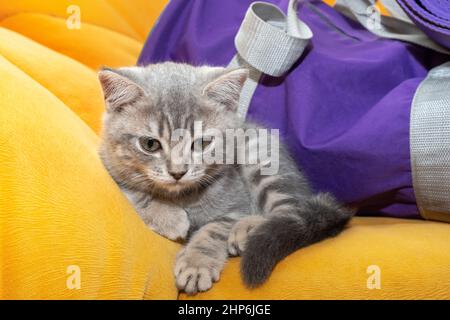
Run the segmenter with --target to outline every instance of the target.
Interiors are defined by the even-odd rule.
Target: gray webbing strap
[[[432,69],[416,91],[412,104],[410,126],[410,142],[413,183],[417,204],[423,218],[450,222],[450,62]]]
[[[309,40],[312,36],[312,32],[307,25],[298,19],[297,14],[297,0],[290,0],[287,17],[277,6],[268,3],[260,2],[254,2],[250,6],[235,38],[235,44],[237,53],[230,63],[228,67],[247,67],[250,71],[250,75],[244,86],[241,94],[239,107],[238,111],[241,116],[245,118],[251,100],[260,78],[263,73],[271,76],[278,77],[286,73],[298,59],[302,54]]]
[[[381,0],[382,5],[388,10],[392,17],[402,20],[410,24],[414,24],[413,23],[406,13],[403,10],[397,2],[396,0]]]
[[[392,17],[380,15],[377,18],[379,19],[378,23],[374,23],[373,8],[375,8],[375,0],[336,0],[335,8],[347,16],[358,21],[369,31],[380,37],[400,40],[413,43],[445,54],[450,54],[450,52],[432,40],[414,24],[407,20],[401,19],[397,17]]]

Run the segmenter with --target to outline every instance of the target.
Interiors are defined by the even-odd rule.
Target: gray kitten
[[[204,66],[196,67],[185,64],[163,63],[148,66],[101,70],[99,74],[107,106],[100,150],[102,160],[111,175],[128,197],[146,224],[154,230],[171,239],[184,239],[187,243],[177,256],[174,271],[178,288],[190,294],[207,290],[217,281],[229,255],[242,255],[241,272],[244,283],[249,287],[255,287],[263,283],[269,276],[276,263],[294,251],[339,233],[353,215],[352,211],[339,204],[331,195],[323,193],[313,194],[306,179],[282,146],[277,150],[279,169],[276,174],[266,175],[262,172],[270,163],[259,158],[256,163],[241,164],[236,161],[227,164],[184,161],[178,160],[191,160],[214,147],[227,155],[233,151],[255,153],[255,137],[247,137],[244,145],[218,147],[219,139],[203,136],[195,136],[195,121],[201,121],[202,130],[214,129],[225,135],[226,130],[260,128],[255,125],[244,121],[236,113],[241,89],[248,76],[248,70]],[[173,140],[176,129],[183,129],[191,134],[192,139]],[[176,147],[181,147],[176,156],[172,153]]]

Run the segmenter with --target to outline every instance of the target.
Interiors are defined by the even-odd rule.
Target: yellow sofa
[[[338,236],[297,252],[280,263],[267,283],[259,289],[247,290],[241,283],[238,271],[239,258],[230,259],[220,280],[211,291],[192,297],[177,294],[172,273],[172,265],[179,245],[152,233],[140,220],[103,167],[96,153],[103,104],[102,95],[95,73],[101,65],[116,66],[134,64],[149,30],[165,4],[166,0],[139,0],[79,1],[0,0],[0,299],[313,299],[450,299],[450,224],[383,218],[355,218],[345,232]],[[68,20],[78,10],[70,5],[78,5],[81,21],[81,29],[69,27]]]

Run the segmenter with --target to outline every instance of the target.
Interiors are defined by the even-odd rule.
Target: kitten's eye
[[[212,139],[207,139],[203,137],[195,140],[194,141],[192,144],[192,150],[197,151],[202,151],[206,149],[210,144],[212,141]]]
[[[140,146],[144,151],[152,153],[158,151],[160,148],[161,150],[161,145],[159,141],[155,139],[148,137],[141,137],[140,139],[139,137],[139,142]]]

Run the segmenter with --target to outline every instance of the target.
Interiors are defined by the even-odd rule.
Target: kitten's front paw
[[[248,216],[238,221],[233,227],[229,235],[228,242],[228,250],[229,254],[233,256],[237,256],[241,254],[245,249],[246,244],[249,233],[256,227],[262,223],[267,220],[265,217],[257,215],[251,215],[253,216]]]
[[[197,292],[205,291],[211,288],[213,283],[218,281],[220,277],[220,273],[224,264],[212,257],[210,257],[196,250],[189,250],[183,249],[178,255],[176,261],[174,271],[176,279],[176,284],[178,289],[183,291],[190,295],[196,294]]]

